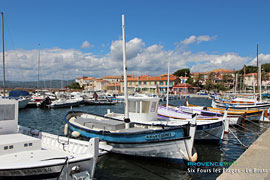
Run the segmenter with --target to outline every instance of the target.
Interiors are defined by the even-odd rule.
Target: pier
[[[246,179],[244,180],[263,179],[270,179],[270,158],[269,154],[270,146],[270,129],[269,129],[263,133],[236,161],[234,167],[232,164],[227,170],[227,171],[222,173],[218,178],[218,180],[232,180],[236,179],[239,180]]]

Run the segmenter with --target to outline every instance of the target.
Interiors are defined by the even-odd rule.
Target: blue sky
[[[172,59],[172,70],[189,67],[194,71],[208,71],[217,68],[239,69],[243,63],[248,64],[253,62],[256,55],[256,44],[259,43],[259,52],[263,64],[269,60],[268,49],[270,45],[270,27],[269,20],[270,14],[268,1],[258,1],[242,0],[236,1],[204,0],[176,1],[146,0],[107,1],[101,0],[97,1],[45,0],[47,1],[34,0],[18,1],[2,0],[0,10],[4,12],[5,20],[5,38],[8,64],[10,68],[14,69],[15,60],[9,58],[16,56],[21,65],[15,67],[23,72],[26,80],[36,79],[33,74],[36,69],[36,54],[37,44],[41,43],[41,60],[47,62],[47,67],[42,69],[44,78],[57,78],[56,72],[69,74],[66,78],[73,78],[81,75],[98,76],[121,73],[121,61],[119,61],[121,50],[118,43],[122,36],[121,25],[121,14],[125,14],[126,22],[126,39],[130,46],[126,51],[130,51],[129,65],[132,74],[147,74],[154,75],[166,73],[165,65],[168,57]],[[10,70],[9,75],[10,79],[16,79],[16,75]],[[81,45],[87,40],[84,49]],[[76,61],[74,66],[69,63]],[[84,69],[89,62],[87,66],[90,70]],[[103,69],[104,65],[109,66]],[[28,66],[30,61],[32,66]],[[91,68],[95,68],[94,73]]]

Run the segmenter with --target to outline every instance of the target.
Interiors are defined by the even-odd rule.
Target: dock
[[[236,161],[234,166],[232,165],[216,179],[220,180],[251,180],[258,179],[256,180],[263,179],[270,179],[270,129],[269,129],[263,133]]]

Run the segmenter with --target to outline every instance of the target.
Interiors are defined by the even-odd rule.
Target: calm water
[[[108,179],[112,180],[127,179],[131,180],[144,179],[153,179],[157,180],[166,179],[215,179],[221,173],[209,173],[205,172],[197,173],[189,173],[187,169],[169,163],[164,161],[156,161],[148,159],[131,157],[113,154],[108,154],[101,159],[97,165],[95,174],[95,178],[99,180]],[[25,126],[56,134],[63,135],[64,121],[65,114],[70,110],[69,108],[45,110],[37,108],[27,109],[20,110],[19,117],[19,124]],[[225,140],[219,144],[215,143],[195,142],[195,146],[198,154],[198,162],[232,162],[238,158],[246,149],[242,146],[241,146],[231,133],[229,135],[225,135]],[[234,134],[241,140],[243,144],[248,145],[252,144],[257,139],[258,135],[262,134],[266,128],[268,128],[269,124],[257,123],[245,123],[245,129],[241,129],[231,128]],[[113,112],[123,113],[124,109],[124,104],[117,104],[113,106],[85,106],[75,107],[72,109],[95,113],[103,115],[106,113],[108,108]],[[209,99],[201,98],[191,98],[188,103],[192,104],[210,106],[211,102]],[[169,103],[175,105],[180,105],[184,103],[183,99],[178,100],[173,100]],[[202,169],[208,170],[207,168],[199,167]]]

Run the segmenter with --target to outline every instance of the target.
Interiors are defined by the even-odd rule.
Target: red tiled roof
[[[103,79],[121,79],[123,77],[121,76],[104,76]]]

